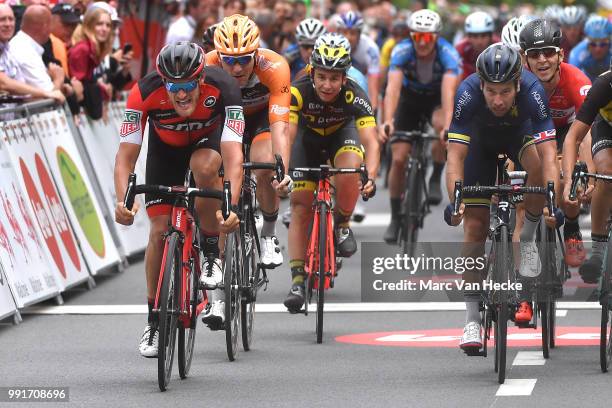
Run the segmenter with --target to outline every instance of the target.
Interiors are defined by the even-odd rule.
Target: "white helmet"
[[[320,20],[312,18],[307,18],[299,23],[296,29],[296,39],[299,44],[310,44],[314,45],[316,39],[326,32],[326,28]]]
[[[517,51],[521,50],[519,38],[521,32],[523,28],[527,23],[536,18],[533,16],[522,16],[520,17],[514,17],[509,20],[507,24],[503,27],[502,32],[501,38],[503,43],[511,47]]]
[[[563,10],[559,17],[560,24],[567,26],[573,26],[580,25],[584,24],[587,19],[587,10],[582,6],[566,6]]]
[[[488,13],[481,11],[477,11],[468,15],[465,21],[464,29],[466,33],[472,34],[485,33],[489,33],[494,31],[494,22],[492,17]]]
[[[563,7],[560,6],[556,4],[555,4],[548,6],[544,9],[543,14],[543,18],[550,21],[555,23],[559,23],[559,20],[564,11]]]
[[[411,31],[418,32],[423,32],[436,33],[442,30],[442,23],[439,14],[434,11],[426,9],[422,9],[415,12],[411,14],[408,20],[408,26]]]

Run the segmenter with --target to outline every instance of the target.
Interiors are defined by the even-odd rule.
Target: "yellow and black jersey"
[[[352,79],[348,78],[335,101],[331,103],[325,103],[317,96],[310,76],[305,76],[293,82],[291,89],[290,123],[303,125],[321,136],[327,136],[335,132],[354,119],[356,128],[360,129],[376,126],[373,110],[366,93]]]
[[[607,71],[599,76],[594,82],[586,97],[586,98],[582,106],[577,115],[577,119],[587,124],[592,124],[597,114],[598,114],[612,127],[612,71]]]

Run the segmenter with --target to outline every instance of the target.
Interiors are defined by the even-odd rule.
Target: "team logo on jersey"
[[[130,109],[126,109],[124,113],[124,119],[121,126],[120,131],[120,136],[125,137],[133,133],[138,132],[141,130],[140,128],[142,112]]]
[[[586,96],[588,93],[591,87],[592,86],[588,84],[583,86],[582,86],[579,91],[579,94],[582,96]]]
[[[533,138],[537,141],[542,141],[550,139],[554,139],[556,136],[556,132],[555,128],[550,130],[545,131],[535,134]]]
[[[345,93],[345,99],[346,103],[350,104],[353,102],[354,98],[354,94],[352,91],[348,90]]]
[[[208,108],[209,108],[215,105],[216,101],[216,98],[213,96],[209,96],[205,99],[204,104],[204,106]]]
[[[229,128],[234,131],[237,135],[242,137],[244,131],[245,125],[244,116],[243,112],[242,107],[236,106],[230,106],[226,108],[226,113],[225,126]]]

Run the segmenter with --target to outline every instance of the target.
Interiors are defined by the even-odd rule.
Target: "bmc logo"
[[[586,96],[588,93],[591,87],[591,85],[585,85],[580,88],[579,92],[581,96]]]

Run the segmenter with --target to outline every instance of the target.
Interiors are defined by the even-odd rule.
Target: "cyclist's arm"
[[[368,74],[368,95],[372,103],[373,110],[376,110],[378,106],[379,80],[379,74]]]
[[[125,195],[129,174],[134,172],[134,169],[141,149],[141,145],[132,143],[120,143],[115,159],[114,176],[114,182],[117,201],[123,201]]]
[[[378,140],[375,126],[362,128],[358,130],[360,141],[365,150],[365,162],[369,178],[376,181],[380,159],[380,145]]]
[[[270,98],[269,103],[269,118],[272,146],[272,150],[274,154],[280,154],[283,160],[283,163],[287,166],[289,155],[289,144],[287,135],[291,98],[290,87],[291,89],[290,74],[290,69],[286,61],[279,58],[273,71],[266,78],[267,82],[269,77]]]
[[[566,135],[563,146],[562,157],[562,166],[564,177],[570,177],[573,171],[574,164],[576,163],[578,152],[578,146],[590,129],[590,125],[581,121],[582,120],[575,119]]]
[[[395,114],[399,101],[403,78],[403,73],[400,69],[396,69],[390,71],[388,75],[388,80],[384,102],[384,123],[392,123],[394,118]]]
[[[447,159],[446,180],[448,196],[451,203],[455,200],[453,196],[455,182],[459,180],[464,180],[464,163],[469,149],[469,145],[460,143],[448,143],[447,148]]]
[[[450,71],[448,71],[442,76],[441,93],[441,106],[444,119],[444,130],[448,129],[450,125],[452,119],[453,109],[455,94],[457,87],[458,83],[457,78],[459,77]]]

